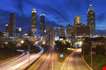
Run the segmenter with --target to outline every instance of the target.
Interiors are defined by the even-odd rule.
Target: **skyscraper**
[[[76,16],[74,20],[74,24],[80,24],[80,16]]]
[[[54,27],[50,26],[46,26],[47,31],[46,35],[46,39],[45,40],[47,45],[52,46],[54,45],[55,33]]]
[[[45,29],[45,15],[43,14],[41,15],[40,16],[40,27],[41,33],[43,36]]]
[[[60,34],[60,37],[64,38],[65,36],[65,29],[62,25],[62,28],[61,26],[59,30]]]
[[[87,25],[83,24],[80,20],[81,19],[80,16],[76,16],[74,20],[74,24],[75,25],[71,26],[71,35],[76,36],[82,36],[89,35],[89,29]]]
[[[8,32],[8,24],[5,24],[5,32]]]
[[[89,28],[90,34],[90,35],[95,33],[95,14],[92,4],[89,4],[89,6],[87,16],[87,24]]]
[[[37,13],[36,9],[33,8],[32,11],[32,25],[31,32],[34,33],[36,32],[36,21],[37,17],[36,19]]]
[[[67,36],[70,37],[72,32],[72,26],[69,24],[68,23],[66,30]]]
[[[76,16],[74,20],[74,22],[73,31],[74,35],[83,35],[82,29],[83,27],[81,26],[83,26],[80,20],[80,16]]]
[[[16,17],[15,13],[10,13],[9,20],[8,27],[7,30],[8,28],[7,32],[9,33],[9,35],[13,36],[15,32],[15,27]]]

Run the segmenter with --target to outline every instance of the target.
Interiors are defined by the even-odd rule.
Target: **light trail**
[[[19,57],[9,60],[7,61],[9,62],[2,63],[0,69],[1,70],[23,70],[27,67],[38,58],[40,57],[44,50],[42,49],[39,53],[35,54],[31,54],[30,56],[30,60],[29,57],[29,55],[27,54],[22,56],[21,54]]]
[[[63,62],[58,61],[60,60],[57,53],[55,51],[53,52],[50,51],[49,53],[46,53],[46,56],[44,53],[41,57],[41,58],[39,58],[31,67],[30,69],[30,66],[28,70],[90,70],[90,67],[89,69],[83,61],[80,55],[81,51],[80,47],[79,49],[72,50],[74,51],[68,56],[67,56],[65,60],[63,60]],[[42,59],[44,56],[46,58]]]
[[[14,61],[25,55],[23,52],[22,54],[14,57],[9,58],[1,62],[0,63],[0,67],[4,66],[4,65]]]

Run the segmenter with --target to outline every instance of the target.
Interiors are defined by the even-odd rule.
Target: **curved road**
[[[82,59],[80,55],[81,52],[80,49],[75,49],[77,50],[73,50],[73,51],[70,55],[66,57],[64,61],[62,62],[58,61],[61,59],[58,58],[58,54],[55,52],[51,52],[43,54],[40,58],[31,65],[27,70],[91,70]]]
[[[29,54],[29,52],[26,53],[28,54],[23,53],[20,55],[11,59],[9,59],[1,63],[0,64],[0,70],[22,70],[26,68],[27,67],[38,58],[40,57],[44,50],[42,48],[41,51],[38,53],[33,54]]]

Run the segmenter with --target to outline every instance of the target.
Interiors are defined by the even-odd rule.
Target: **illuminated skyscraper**
[[[76,16],[74,20],[74,22],[73,31],[74,35],[82,35],[81,28],[82,30],[82,23],[80,21],[80,16]]]
[[[16,17],[15,13],[11,13],[9,17],[8,29],[7,27],[8,30],[6,31],[10,34],[8,35],[12,35],[13,36],[15,32],[15,27]]]
[[[55,33],[54,27],[50,26],[46,26],[47,32],[46,37],[45,41],[46,40],[47,45],[52,46],[54,45]]]
[[[70,37],[72,32],[72,26],[69,24],[68,23],[66,30],[67,36]]]
[[[37,17],[36,19],[37,13],[36,9],[32,9],[32,25],[31,32],[34,33],[36,32],[36,21]]]
[[[5,24],[5,32],[8,32],[8,24]]]
[[[80,24],[80,16],[76,16],[74,20],[74,24]]]
[[[71,30],[72,35],[77,36],[81,36],[88,35],[89,31],[89,30],[88,26],[87,26],[80,21],[81,17],[80,19],[80,16],[76,16],[74,20],[74,24]]]
[[[45,15],[43,14],[41,15],[40,16],[40,27],[41,33],[43,36],[45,29]]]
[[[92,4],[90,4],[88,9],[87,20],[87,24],[89,28],[90,34],[94,34],[95,32],[95,14],[94,10],[92,6]]]

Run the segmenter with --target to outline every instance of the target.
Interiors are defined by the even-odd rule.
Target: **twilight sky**
[[[24,28],[28,28],[28,24],[30,24],[27,22],[30,22],[31,14],[32,8],[36,8],[38,15],[41,15],[39,14],[44,13],[46,16],[47,20],[55,22],[55,23],[60,25],[73,24],[73,20],[75,16],[81,16],[81,19],[82,23],[86,24],[87,20],[86,15],[87,15],[87,11],[89,3],[89,0],[0,0],[0,27],[3,27],[8,21],[8,13],[12,12],[16,12],[17,18],[17,25],[19,26],[23,26]],[[105,10],[106,4],[106,0],[92,0],[93,7],[96,13],[96,29],[105,30],[106,30],[106,8]],[[20,17],[25,17],[23,18],[18,18]],[[29,21],[27,20],[25,19],[29,19]]]

